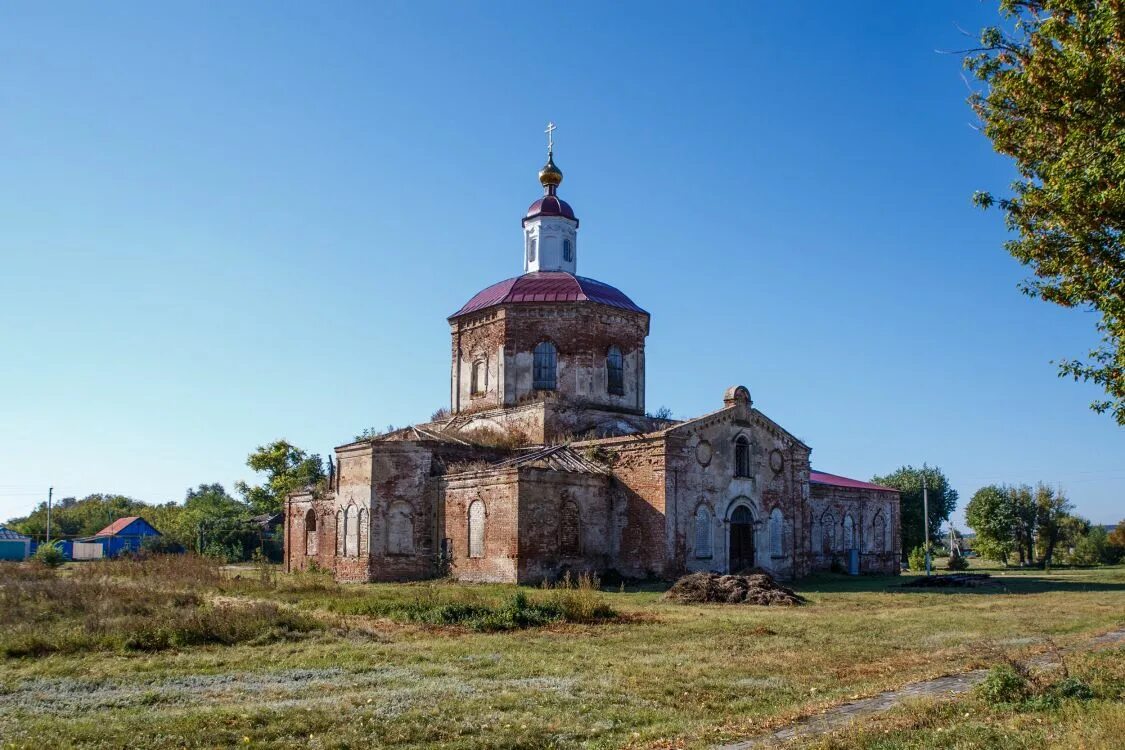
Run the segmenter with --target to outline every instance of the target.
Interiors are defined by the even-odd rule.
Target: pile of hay
[[[938,588],[974,588],[998,585],[991,578],[989,574],[939,574],[930,576],[921,576],[903,583],[901,587]]]
[[[790,589],[778,584],[768,573],[756,571],[743,575],[726,575],[704,572],[690,574],[679,579],[664,595],[665,600],[680,603],[708,603],[751,604],[767,606],[794,606],[806,603],[805,599]]]

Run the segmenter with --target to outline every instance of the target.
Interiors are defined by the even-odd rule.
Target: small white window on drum
[[[568,263],[573,261],[573,246],[570,239],[563,239],[563,260]]]

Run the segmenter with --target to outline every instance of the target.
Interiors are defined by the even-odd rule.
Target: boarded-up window
[[[779,508],[774,508],[769,517],[769,534],[770,540],[771,556],[775,557],[779,557],[783,555],[783,517]]]
[[[695,558],[712,558],[712,529],[711,514],[707,506],[701,505],[697,508],[694,522]]]
[[[872,541],[871,550],[875,552],[884,552],[886,549],[886,521],[881,510],[875,516],[872,523]]]
[[[336,552],[337,556],[343,556],[345,553],[345,517],[343,509],[337,511],[335,533],[336,543]]]
[[[349,506],[345,511],[345,556],[354,556],[358,555],[359,541],[359,510],[354,506]]]
[[[570,500],[565,500],[560,508],[559,529],[559,541],[560,553],[564,555],[580,555],[580,525],[579,510],[577,504]]]
[[[850,514],[845,516],[843,523],[843,545],[845,550],[851,549],[856,547],[855,530],[854,522]]]
[[[411,506],[407,503],[399,501],[392,504],[388,512],[387,539],[387,552],[392,555],[413,554],[414,550],[414,532]]]
[[[554,390],[556,386],[557,352],[555,345],[548,341],[542,341],[535,347],[533,355],[533,388],[543,390]]]
[[[835,550],[835,524],[834,517],[829,513],[825,513],[820,519],[822,538],[822,551],[829,554]]]
[[[740,435],[735,442],[735,477],[751,477],[750,464],[750,444],[748,439],[744,436]]]
[[[305,520],[305,530],[306,538],[305,551],[306,555],[313,556],[318,553],[318,545],[317,522],[315,512],[311,509],[306,513]]]
[[[358,525],[358,547],[357,554],[369,555],[369,532],[370,526],[369,519],[369,515],[366,509],[361,508],[359,512]]]
[[[609,348],[606,359],[607,379],[607,392],[614,395],[624,395],[624,379],[623,356],[620,348],[615,345]]]
[[[481,500],[475,500],[470,504],[468,512],[468,542],[470,558],[479,558],[484,556],[485,540],[485,506]]]

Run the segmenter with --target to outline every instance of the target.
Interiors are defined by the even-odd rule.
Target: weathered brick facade
[[[314,564],[349,582],[412,580],[447,574],[463,580],[536,582],[570,572],[613,570],[630,577],[669,577],[696,570],[734,571],[759,566],[787,579],[843,564],[858,550],[861,571],[895,573],[900,568],[899,495],[894,490],[811,471],[810,448],[754,407],[746,387],[729,388],[718,411],[685,422],[660,419],[645,414],[645,344],[651,317],[619,290],[576,274],[577,217],[554,192],[563,176],[551,162],[540,175],[547,192],[524,217],[526,275],[487,287],[451,317],[451,408],[448,417],[336,448],[336,469],[327,485],[290,496],[285,515],[286,567],[304,571]]]

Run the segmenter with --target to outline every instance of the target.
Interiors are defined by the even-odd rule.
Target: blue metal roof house
[[[21,534],[0,525],[0,560],[19,561],[27,559],[32,551],[32,538]]]
[[[82,541],[97,542],[103,544],[103,557],[114,557],[124,552],[135,552],[139,550],[145,537],[161,536],[160,532],[138,515],[118,519],[90,538]]]

